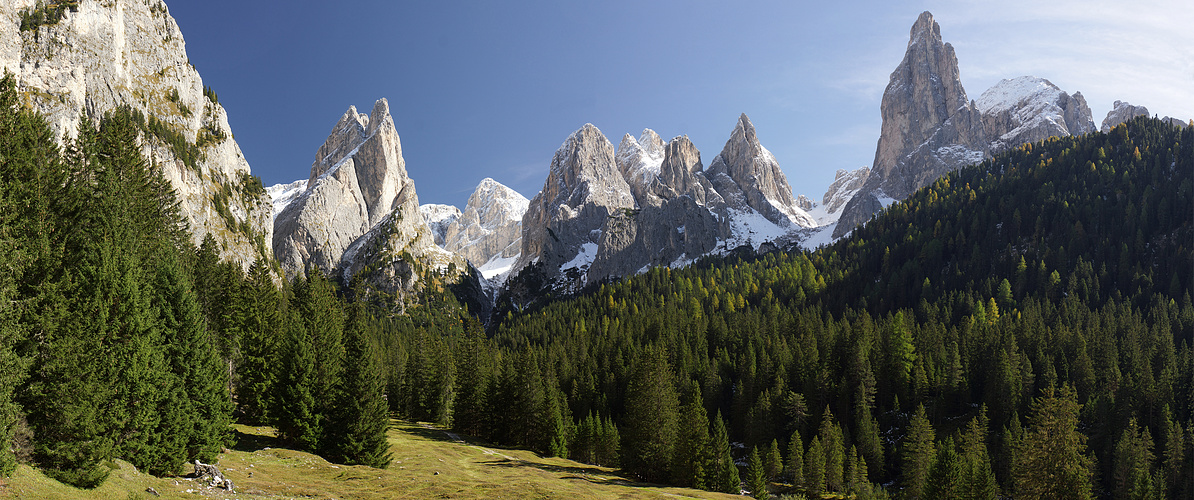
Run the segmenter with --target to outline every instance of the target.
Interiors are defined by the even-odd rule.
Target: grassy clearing
[[[201,483],[184,478],[158,478],[138,472],[131,465],[117,460],[110,478],[95,490],[81,490],[66,486],[27,466],[21,466],[12,478],[0,480],[0,498],[29,499],[154,499],[146,488],[152,488],[164,499],[274,499],[283,498],[358,499],[427,498],[480,499],[502,498],[521,499],[574,498],[614,499],[651,498],[743,498],[688,489],[633,483],[608,469],[556,458],[542,458],[532,452],[489,447],[480,443],[455,440],[455,435],[414,423],[395,421],[389,435],[394,461],[388,469],[334,465],[312,454],[277,447],[270,428],[235,425],[239,444],[219,457],[220,470],[237,485],[234,493],[205,488]]]

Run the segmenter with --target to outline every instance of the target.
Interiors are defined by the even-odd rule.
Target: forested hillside
[[[284,442],[340,463],[385,466],[389,461],[384,433],[388,414],[445,424],[482,439],[623,469],[645,480],[737,493],[740,481],[758,496],[766,490],[925,498],[1187,498],[1194,493],[1194,306],[1190,298],[1194,271],[1194,132],[1142,117],[1104,133],[1031,144],[938,180],[837,243],[816,252],[778,252],[704,260],[684,269],[660,268],[535,308],[508,312],[486,331],[433,272],[424,277],[429,286],[397,315],[390,296],[315,274],[279,285],[264,264],[249,269],[218,261],[214,240],[192,246],[168,185],[138,152],[136,124],[125,113],[114,114],[60,152],[44,122],[19,106],[11,78],[0,84],[0,413],[0,473],[11,471],[17,460],[37,465],[65,483],[98,485],[117,456],[153,474],[177,473],[185,460],[211,460],[228,441],[229,421],[273,425]]]

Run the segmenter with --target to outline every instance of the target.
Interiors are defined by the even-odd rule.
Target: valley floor
[[[460,436],[423,424],[395,421],[389,433],[393,461],[388,469],[334,465],[315,455],[277,447],[270,428],[235,425],[238,447],[221,454],[218,464],[222,473],[235,484],[235,492],[208,488],[202,483],[182,477],[159,478],[139,472],[127,462],[117,461],[107,482],[93,490],[80,490],[57,482],[33,468],[22,465],[11,478],[0,479],[0,498],[27,499],[158,499],[149,488],[165,499],[255,499],[308,498],[331,499],[453,498],[521,498],[536,499],[561,498],[743,498],[723,494],[631,482],[608,469],[557,458],[543,458],[529,451],[486,447],[463,440]]]

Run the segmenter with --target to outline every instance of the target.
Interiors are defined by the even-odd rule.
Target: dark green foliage
[[[1157,493],[1156,489],[1162,485],[1153,484],[1153,444],[1147,428],[1141,429],[1136,419],[1131,418],[1116,445],[1114,457],[1114,496],[1119,499],[1136,500],[1147,500],[1153,498]]]
[[[1013,470],[1016,498],[1034,499],[1092,499],[1092,460],[1086,453],[1086,437],[1078,431],[1078,418],[1081,407],[1076,401],[1076,395],[1072,388],[1066,387],[1058,391],[1051,388],[1045,390],[1042,396],[1035,399],[1024,437],[1020,444]]]
[[[768,481],[774,481],[779,478],[783,469],[783,458],[779,450],[779,445],[777,440],[773,439],[771,444],[764,456],[764,464]]]
[[[327,422],[324,448],[328,450],[326,457],[339,463],[385,468],[389,465],[391,458],[386,434],[389,427],[389,419],[379,358],[371,342],[367,336],[366,305],[363,301],[356,301],[349,307],[344,339],[345,362],[338,392],[338,401]]]
[[[935,498],[925,495],[937,451],[934,443],[935,432],[927,417],[924,405],[918,405],[907,427],[907,433],[902,444],[902,482],[905,495],[909,498]]]
[[[806,492],[811,496],[817,497],[826,491],[826,470],[825,450],[820,436],[814,436],[812,441],[806,451],[804,459],[805,468],[804,473],[804,487]]]
[[[727,493],[738,494],[740,489],[740,477],[732,456],[728,434],[720,411],[713,420],[712,447],[713,459],[711,467],[712,479],[709,490]]]
[[[798,431],[794,431],[789,441],[789,449],[787,462],[785,467],[785,471],[793,486],[800,490],[804,485],[804,445]]]
[[[757,447],[752,448],[747,460],[747,470],[746,487],[750,491],[753,498],[764,500],[769,499],[767,473],[759,454]]]
[[[701,489],[708,489],[713,457],[709,430],[710,426],[698,384],[693,383],[686,397],[687,401],[680,409],[674,457],[672,461],[673,483],[684,486]]]
[[[649,482],[662,482],[669,480],[677,433],[678,415],[678,396],[673,384],[673,374],[664,351],[658,347],[649,347],[639,360],[629,381],[626,398],[627,409],[622,432],[623,442],[623,466]]]
[[[20,13],[20,31],[27,31],[34,30],[43,25],[53,25],[58,23],[65,15],[67,11],[74,12],[78,11],[78,0],[51,0],[50,2],[44,3],[39,1],[35,7],[25,10]]]

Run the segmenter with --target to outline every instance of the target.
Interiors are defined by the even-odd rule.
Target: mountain
[[[159,1],[57,2],[58,9],[48,9],[33,0],[10,0],[0,3],[0,67],[15,75],[20,93],[28,105],[47,119],[61,144],[77,138],[82,121],[96,123],[107,113],[126,107],[140,116],[141,148],[145,157],[157,163],[177,193],[196,246],[208,235],[214,236],[221,257],[247,265],[268,254],[272,233],[270,201],[239,148],[217,94],[205,86],[198,72],[189,62],[182,33],[165,4]],[[30,14],[43,13],[38,23]]]
[[[983,117],[984,133],[990,142],[988,150],[993,154],[1027,143],[1036,142],[1054,136],[1060,137],[1085,134],[1095,130],[1090,111],[1083,96],[1077,91],[1072,97],[1046,79],[1027,76],[1012,79],[1004,79],[984,92],[975,103]]]
[[[444,241],[442,245],[445,250],[458,254],[480,269],[485,278],[493,278],[507,271],[521,254],[522,220],[530,202],[520,194],[490,178],[481,181],[469,198],[464,211],[445,227]]]
[[[370,114],[359,113],[354,105],[349,107],[317,152],[305,190],[282,209],[275,219],[273,246],[276,258],[286,276],[293,276],[313,267],[327,273],[340,272],[346,281],[358,272],[365,271],[374,285],[391,292],[410,289],[418,279],[419,271],[462,262],[438,248],[420,211],[414,183],[407,175],[399,139],[386,98],[376,101]]]
[[[616,151],[596,127],[586,125],[570,136],[556,153],[542,191],[532,199],[523,220],[522,252],[511,272],[533,269],[526,279],[554,289],[575,290],[589,282],[638,273],[655,266],[683,265],[708,254],[722,254],[746,244],[756,249],[765,243],[788,244],[818,223],[800,206],[774,156],[759,142],[754,126],[746,115],[741,115],[723,148],[706,170],[698,148],[684,135],[665,142],[653,131],[646,128],[637,139],[626,133]]]
[[[305,192],[308,183],[308,179],[300,179],[289,183],[272,185],[266,188],[266,194],[271,198],[272,210],[271,222],[287,206]]]
[[[1027,142],[1038,141],[1049,137],[1082,134],[1095,130],[1090,110],[1080,92],[1071,96],[1047,80],[1030,76],[1002,80],[982,94],[977,101],[969,101],[961,83],[956,55],[952,46],[942,41],[940,27],[926,10],[914,23],[904,58],[891,75],[881,103],[882,128],[871,173],[866,182],[844,207],[831,236],[838,239],[894,201],[902,199],[941,176]]]
[[[420,206],[420,211],[425,221],[431,230],[437,245],[443,246],[448,227],[458,219],[462,213],[457,207],[451,205],[441,204],[425,204]]]

